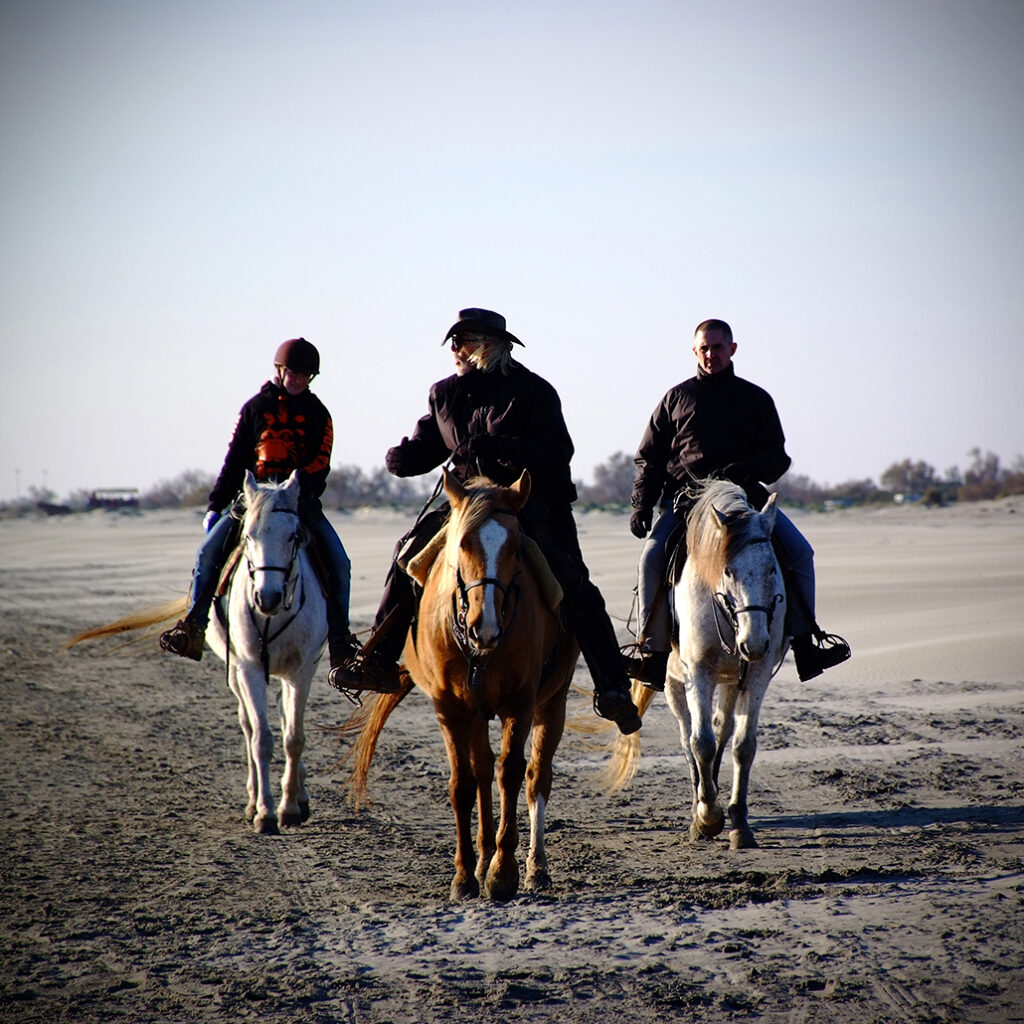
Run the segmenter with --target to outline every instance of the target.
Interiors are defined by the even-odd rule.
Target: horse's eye
[[[727,567],[724,571],[724,575],[728,578],[733,578],[733,573],[732,569]]]

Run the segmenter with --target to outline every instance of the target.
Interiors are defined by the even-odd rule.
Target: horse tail
[[[627,787],[636,774],[641,753],[641,745],[639,731],[628,735],[618,735],[612,747],[612,757],[599,776],[607,794]],[[631,696],[640,716],[643,716],[655,697],[655,691],[634,680],[631,690]]]
[[[74,636],[63,645],[64,650],[86,640],[116,635],[125,632],[152,627],[177,620],[185,614],[188,604],[187,597],[183,596],[163,605],[152,607],[131,613],[117,620],[104,625],[86,630]]]
[[[368,775],[379,737],[390,715],[401,702],[415,687],[408,673],[403,672],[401,690],[392,694],[375,694],[353,712],[340,728],[339,739],[356,732],[355,742],[341,760],[342,764],[353,765],[343,786],[350,804],[356,812],[369,805]]]

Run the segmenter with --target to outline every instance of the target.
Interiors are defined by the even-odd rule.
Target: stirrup
[[[827,633],[822,630],[817,630],[814,634],[814,640],[818,650],[818,655],[823,668],[833,667],[849,659],[852,653],[849,643],[839,635]]]
[[[159,646],[163,651],[196,661],[201,661],[205,642],[205,626],[201,627],[186,618],[179,621],[173,628],[162,633],[159,638]]]

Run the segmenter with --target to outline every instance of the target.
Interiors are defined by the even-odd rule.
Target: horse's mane
[[[696,501],[687,518],[687,557],[699,578],[712,590],[716,588],[729,561],[753,539],[753,527],[756,521],[756,510],[749,506],[744,490],[730,481],[709,479],[702,481],[695,487]],[[729,518],[728,529],[722,530],[716,511]]]

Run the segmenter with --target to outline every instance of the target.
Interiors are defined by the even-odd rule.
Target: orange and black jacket
[[[242,487],[246,469],[251,470],[258,480],[284,481],[294,469],[300,472],[300,513],[307,522],[315,521],[322,513],[319,499],[325,488],[333,442],[333,425],[328,409],[309,389],[294,397],[273,381],[267,381],[258,394],[246,402],[239,413],[223,466],[209,497],[208,509],[221,511],[234,501]]]

